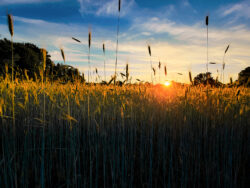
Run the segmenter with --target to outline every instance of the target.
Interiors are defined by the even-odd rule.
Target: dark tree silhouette
[[[241,71],[238,75],[238,80],[239,86],[241,86],[250,87],[250,67],[247,67],[247,68]]]
[[[17,78],[22,79],[27,79],[27,75],[31,79],[35,80],[40,78],[40,70],[42,69],[43,63],[42,64],[43,58],[42,53],[40,48],[39,48],[33,44],[29,43],[14,43],[14,59],[15,63],[14,70],[15,74],[13,75]],[[71,66],[60,64],[55,65],[53,61],[49,58],[51,57],[47,52],[46,59],[46,69],[45,71],[47,79],[52,81],[59,80],[65,82],[69,81],[73,82],[76,80],[83,82],[85,82],[84,75],[80,75],[79,70]],[[5,78],[6,72],[8,66],[8,74],[12,73],[11,72],[11,43],[8,39],[0,40],[0,76]]]
[[[214,87],[218,87],[222,85],[221,83],[216,80],[212,79],[214,78],[212,77],[210,72],[206,72],[208,73],[201,73],[197,75],[194,79],[193,83],[195,84],[193,85],[201,85],[199,84],[206,85],[210,85]]]

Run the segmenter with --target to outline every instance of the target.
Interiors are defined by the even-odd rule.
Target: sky
[[[214,65],[210,63],[208,68],[213,77],[220,77],[225,49],[230,43],[230,47],[225,57],[225,82],[229,82],[230,76],[236,81],[239,72],[250,65],[250,0],[134,0],[121,0],[120,25],[117,73],[125,72],[126,63],[128,63],[132,81],[140,80],[151,81],[151,65],[147,45],[151,46],[152,55],[151,59],[153,66],[156,70],[155,83],[167,80],[173,80],[186,83],[189,81],[188,72],[192,72],[193,77],[202,72],[206,72],[207,54],[207,29],[205,23],[205,17],[209,14],[208,39],[208,61],[218,63]],[[46,48],[52,59],[56,63],[64,63],[59,49],[64,48],[67,64],[74,66],[87,76],[88,68],[88,32],[91,28],[92,40],[90,60],[91,71],[97,68],[102,80],[104,77],[104,58],[106,63],[107,81],[113,75],[115,66],[118,14],[118,0],[0,0],[0,38],[10,39],[7,23],[6,14],[12,14],[14,19],[14,42],[31,42],[42,48]],[[163,68],[158,69],[159,60],[163,66],[167,67],[168,73],[165,77]],[[103,55],[102,46],[105,42],[106,56]],[[82,44],[75,42],[71,37],[81,40]],[[93,75],[92,81],[96,80]]]

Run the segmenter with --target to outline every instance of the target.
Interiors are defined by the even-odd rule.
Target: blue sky
[[[118,72],[124,72],[125,66],[128,61],[133,79],[150,80],[150,62],[146,44],[151,44],[153,66],[157,67],[159,61],[168,68],[168,75],[166,79],[163,75],[163,70],[160,71],[162,83],[165,79],[188,82],[188,70],[192,71],[193,75],[206,71],[206,28],[204,22],[205,16],[209,14],[210,18],[209,29],[209,62],[217,62],[217,65],[209,65],[209,71],[213,73],[214,78],[218,75],[217,70],[221,71],[223,54],[228,44],[230,44],[230,48],[226,57],[225,82],[231,77],[235,80],[239,71],[250,65],[250,0],[212,0],[208,1],[202,0],[122,0],[118,60]],[[108,77],[114,74],[118,0],[0,0],[0,30],[1,38],[10,38],[6,22],[6,12],[14,15],[14,40],[20,42],[31,42],[47,49],[53,61],[62,63],[60,48],[64,48],[67,63],[77,67],[86,74],[88,69],[87,56],[88,49],[87,44],[88,30],[91,26],[92,34],[91,63],[92,71],[96,67],[103,76],[103,64],[102,43],[106,44],[107,52],[106,56],[107,72]],[[71,39],[71,36],[80,39],[84,44],[78,44]],[[158,75],[155,81],[159,82]],[[176,74],[181,72],[183,76]]]

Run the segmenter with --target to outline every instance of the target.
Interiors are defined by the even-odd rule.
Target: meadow
[[[76,83],[72,84],[46,83],[27,81],[15,81],[14,106],[12,102],[13,85],[9,80],[5,80],[0,83],[0,169],[0,187],[143,187],[247,187],[249,176],[249,156],[250,152],[249,127],[249,108],[250,95],[249,88],[213,88],[200,86],[196,87],[190,85],[182,86],[169,86],[145,84],[125,84],[120,87],[112,85],[88,84]],[[15,115],[13,121],[13,105],[15,110]]]
[[[152,84],[146,83],[136,79],[141,84],[129,84],[129,64],[126,65],[126,74],[120,73],[127,79],[122,82],[117,79],[119,32],[121,0],[119,0],[115,58],[115,73],[109,83],[91,83],[89,79],[91,71],[91,29],[88,34],[88,77],[81,82],[77,73],[72,82],[68,80],[63,83],[54,79],[52,62],[48,65],[48,55],[46,49],[38,49],[40,52],[36,69],[34,65],[23,71],[24,80],[17,77],[18,73],[14,55],[17,45],[13,44],[14,28],[12,15],[7,15],[10,34],[11,61],[6,66],[5,76],[0,78],[0,187],[124,187],[209,187],[247,187],[249,179],[250,133],[249,123],[250,119],[250,89],[245,87],[237,87],[231,81],[230,88],[223,84],[217,85],[210,84],[215,82],[208,71],[208,32],[209,16],[205,21],[207,29],[207,60],[206,65],[207,71],[203,76],[204,80],[195,85],[190,71],[189,76],[190,84],[154,85],[153,79],[156,75],[156,69],[152,64],[152,56],[150,44],[148,50]],[[224,53],[221,72],[221,79],[224,83],[225,56],[229,48],[229,44]],[[39,79],[30,79],[26,71],[33,72],[37,76],[36,72],[40,73]],[[104,66],[104,74],[106,81],[105,62],[105,44],[103,44]],[[66,63],[65,53],[61,47],[62,60]],[[168,70],[164,65],[165,78]],[[72,37],[76,42],[81,43],[78,39]],[[159,72],[161,66],[159,61]],[[52,75],[47,74],[52,71]]]

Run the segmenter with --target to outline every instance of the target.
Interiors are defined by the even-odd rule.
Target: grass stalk
[[[166,78],[167,76],[167,66],[165,64],[164,68],[164,72]]]
[[[12,82],[12,109],[13,127],[14,135],[15,133],[15,100],[14,102],[15,98],[15,94],[14,77],[14,56],[13,41],[14,31],[13,16],[10,14],[7,15],[8,19],[8,26],[11,37],[11,55],[12,59],[11,57],[12,63],[12,80],[11,78]]]
[[[91,70],[90,65],[90,56],[91,42],[91,31],[89,28],[88,39],[88,84],[90,80],[89,79]]]
[[[224,83],[224,76],[225,62],[225,57],[227,52],[228,52],[230,46],[229,44],[225,50],[223,57],[222,67],[221,76],[222,77],[222,71],[223,73],[223,85]],[[222,80],[222,78],[220,79]]]
[[[208,60],[209,62],[208,55],[208,30],[209,20],[209,16],[206,16],[206,20],[207,32],[207,63],[206,68],[208,73]]]
[[[104,80],[106,83],[106,56],[105,43],[103,43],[103,49],[104,63]]]
[[[45,112],[46,114],[45,106],[46,108],[45,101],[45,90],[44,85],[46,82],[46,71],[45,73],[46,67],[46,57],[47,53],[45,49],[40,50],[42,51],[43,63],[42,69],[41,73],[42,71],[41,77],[42,75],[42,83],[43,99],[43,125],[42,142],[42,146],[41,163],[41,187],[44,188],[45,186],[44,181],[45,183],[45,177],[44,172],[45,174],[45,168],[44,164],[45,164],[44,160],[45,156],[45,124],[46,126],[45,117]],[[62,50],[62,54],[65,61],[65,58],[63,50],[61,49]],[[45,79],[45,83],[44,81]]]
[[[116,53],[115,68],[115,74],[114,83],[116,83],[117,72],[117,68],[118,54],[119,37],[120,25],[120,16],[121,4],[121,0],[118,0],[118,14],[117,29],[117,34],[116,49]]]
[[[159,73],[159,83],[161,83],[161,80],[160,75],[161,77],[160,71],[161,67],[161,63],[160,60],[158,65]]]
[[[126,76],[125,74],[126,78],[126,82],[128,83],[129,75],[129,64],[127,62],[126,67]]]
[[[17,188],[17,176],[16,157],[15,158],[16,154],[16,135],[15,118],[15,91],[14,74],[14,54],[13,41],[14,31],[13,16],[9,14],[7,15],[8,19],[8,26],[11,37],[11,47],[12,71],[12,122],[13,126],[14,144],[14,166],[15,170],[14,175],[15,181],[15,185]]]
[[[61,50],[61,54],[64,62],[65,64],[65,54],[63,48],[59,49]]]
[[[189,73],[189,79],[192,86],[193,84],[192,74],[190,70]]]
[[[151,56],[152,57],[151,51],[151,47],[152,46],[148,45],[148,51],[150,58],[150,62],[151,66],[150,71],[151,69],[151,81],[153,85],[153,76],[152,69],[153,71],[152,60]]]

